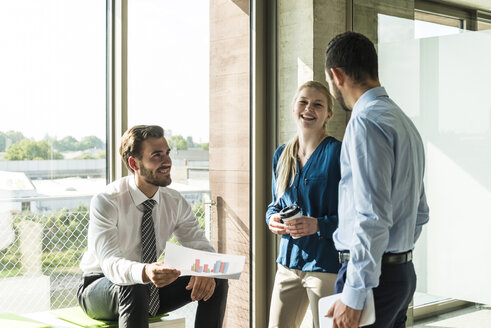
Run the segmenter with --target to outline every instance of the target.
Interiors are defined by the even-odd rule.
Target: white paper
[[[180,270],[182,276],[200,276],[231,279],[239,279],[244,267],[245,261],[245,256],[234,255],[215,253],[197,250],[180,246],[167,242],[164,253],[161,257],[166,266]]]
[[[325,316],[334,303],[341,298],[341,293],[336,294],[321,298],[318,303],[319,309],[319,318],[320,328],[332,328],[333,324],[333,319]],[[373,294],[371,289],[367,294],[364,308],[362,311],[359,324],[359,327],[362,327],[373,324],[375,321],[375,308]]]

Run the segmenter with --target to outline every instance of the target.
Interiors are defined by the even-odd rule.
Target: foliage
[[[54,148],[61,152],[66,151],[74,151],[79,150],[79,142],[75,138],[71,136],[67,136],[60,140],[54,140],[53,145]]]
[[[91,149],[103,149],[105,146],[104,142],[96,136],[87,136],[83,138],[80,142],[72,136],[68,136],[58,140],[54,139],[53,143],[53,147],[57,150],[61,152],[68,151],[75,151]]]
[[[79,146],[80,150],[94,149],[103,149],[105,145],[104,142],[97,137],[95,136],[86,136],[80,141]]]
[[[72,159],[79,160],[94,159],[98,159],[97,158],[96,156],[93,156],[89,154],[82,154],[80,155],[75,157]]]
[[[28,220],[40,223],[43,227],[42,246],[42,269],[44,273],[59,270],[70,272],[77,268],[86,249],[89,217],[88,207],[82,205],[74,210],[63,209],[49,214],[41,214],[26,212],[21,213],[14,218],[13,225],[18,236],[19,224],[23,221]],[[22,274],[21,256],[19,248],[19,239],[16,237],[16,241],[5,250],[0,252],[0,276],[11,276],[17,274]]]
[[[209,143],[202,143],[200,147],[201,150],[209,150]]]
[[[7,148],[16,143],[24,139],[26,139],[24,135],[20,132],[16,131],[8,131],[6,132],[0,132],[0,152],[4,152]]]
[[[172,136],[166,140],[168,140],[169,147],[172,149],[179,150],[187,150],[188,148],[188,144],[187,140],[182,137],[183,136],[177,135],[179,136]]]
[[[49,144],[47,140],[38,141],[34,141],[27,139],[23,139],[6,150],[6,153],[4,157],[7,160],[40,160],[63,159],[62,155],[52,149]]]

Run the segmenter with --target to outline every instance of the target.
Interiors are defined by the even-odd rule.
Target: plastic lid
[[[299,213],[301,208],[295,205],[292,205],[282,209],[279,214],[281,219],[286,218],[292,217]]]

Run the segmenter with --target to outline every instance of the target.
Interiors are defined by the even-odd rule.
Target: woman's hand
[[[270,231],[276,234],[281,235],[288,234],[285,224],[280,222],[280,217],[279,212],[275,214],[271,215],[269,219],[269,227]]]
[[[305,216],[295,219],[289,220],[286,224],[285,222],[287,232],[293,237],[297,238],[305,236],[311,235],[319,231],[318,221],[316,218]]]

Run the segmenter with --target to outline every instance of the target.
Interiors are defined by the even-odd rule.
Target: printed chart
[[[166,245],[165,254],[163,257],[163,261],[166,266],[180,270],[182,275],[202,276],[232,279],[239,279],[244,267],[245,261],[245,257],[243,256],[215,253],[197,250],[173,244],[168,242]]]
[[[203,272],[204,273],[221,273],[226,274],[230,263],[228,262],[216,261],[214,265],[210,266],[207,264],[202,265],[204,266],[200,266],[200,259],[196,259],[194,264],[192,265],[191,270],[191,271],[199,273]]]

